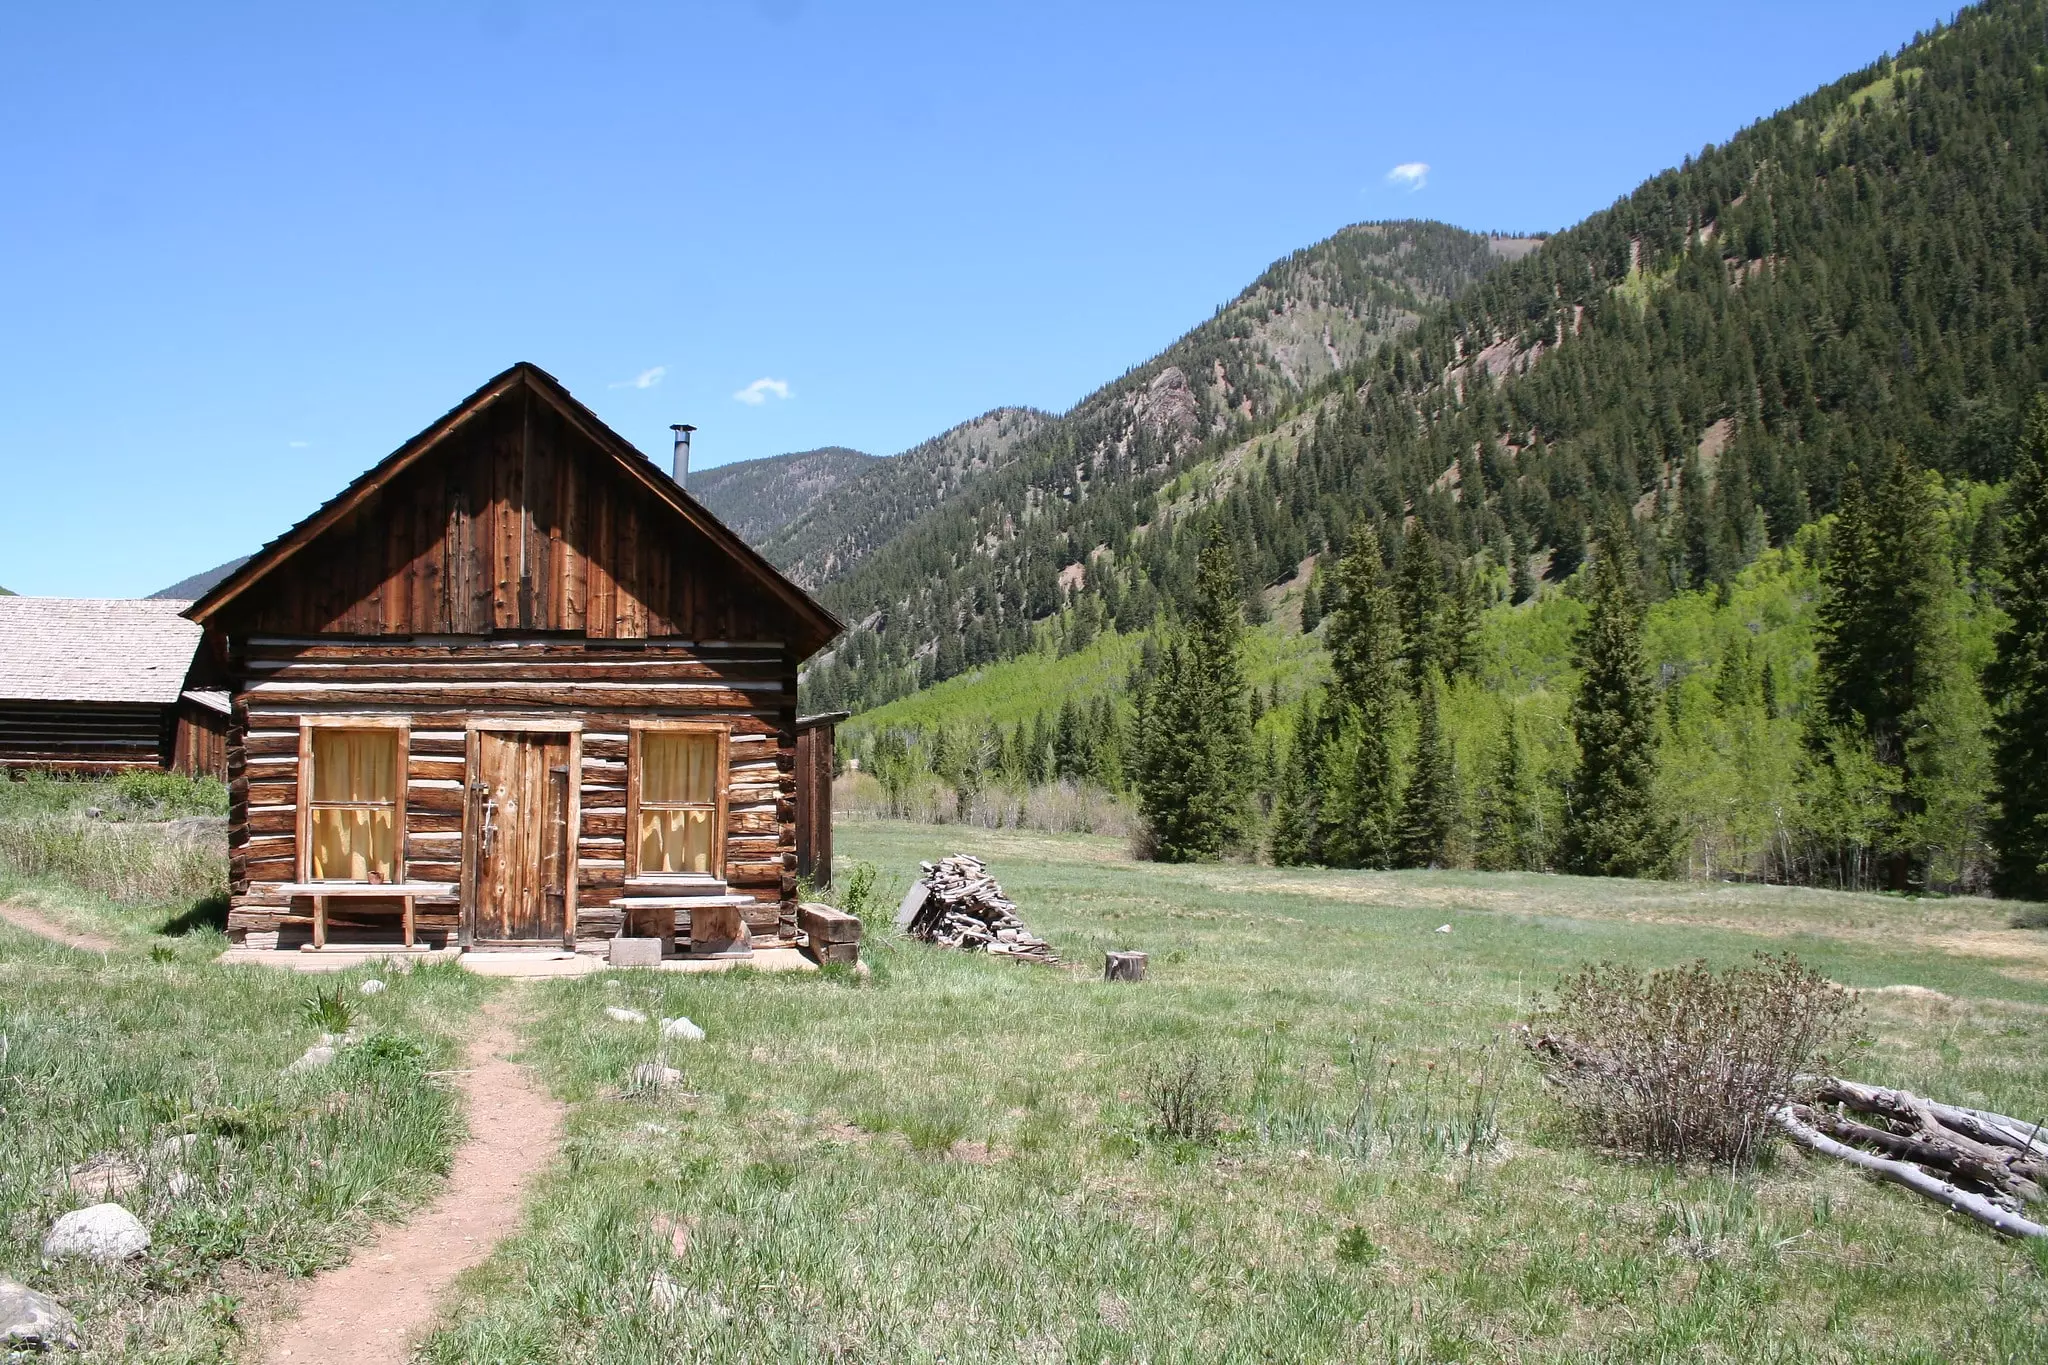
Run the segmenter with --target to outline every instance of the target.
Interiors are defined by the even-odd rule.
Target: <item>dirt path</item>
[[[483,1261],[495,1243],[518,1226],[526,1186],[558,1151],[565,1109],[538,1087],[524,1068],[506,1059],[518,1046],[515,991],[494,1000],[478,1017],[479,1031],[470,1046],[462,1079],[470,1138],[457,1150],[447,1189],[407,1223],[386,1228],[344,1266],[318,1275],[291,1296],[297,1317],[277,1324],[267,1335],[262,1361],[292,1365],[404,1365],[413,1343],[431,1326],[445,1290],[460,1272]]]
[[[15,927],[78,950],[94,952],[112,952],[119,946],[110,939],[94,934],[73,930],[45,917],[40,913],[18,905],[0,904],[0,919]]]

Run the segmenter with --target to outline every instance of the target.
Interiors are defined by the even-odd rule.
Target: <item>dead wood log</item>
[[[1145,979],[1148,957],[1144,952],[1125,951],[1121,952],[1110,952],[1105,955],[1105,981],[1141,982]]]
[[[2015,1173],[2003,1162],[1967,1148],[1956,1142],[1920,1132],[1901,1134],[1822,1111],[1809,1111],[1807,1116],[1817,1129],[1838,1140],[1874,1149],[1891,1157],[1949,1173],[2011,1199],[2014,1204],[2039,1201],[2044,1193],[2039,1185]]]
[[[2048,1238],[2048,1229],[1912,1164],[1868,1153],[1829,1137],[1804,1120],[1797,1106],[1786,1106],[1774,1111],[1774,1118],[1794,1140],[1815,1151],[1840,1159],[1868,1172],[1901,1185],[2000,1232],[2017,1237]]]
[[[1998,1171],[1997,1179],[1968,1175],[1995,1185],[2015,1184],[2014,1194],[2037,1201],[2048,1182],[2048,1147],[2036,1142],[2031,1134],[2015,1131],[2016,1121],[1998,1115],[1989,1117],[1904,1091],[1825,1077],[1811,1088],[1814,1098],[1894,1124],[1910,1138],[1955,1152],[1960,1159]],[[1935,1162],[1967,1175],[1959,1166]]]

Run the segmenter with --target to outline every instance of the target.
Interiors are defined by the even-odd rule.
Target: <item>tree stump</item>
[[[1141,982],[1146,978],[1147,953],[1131,951],[1107,953],[1105,957],[1105,981]]]

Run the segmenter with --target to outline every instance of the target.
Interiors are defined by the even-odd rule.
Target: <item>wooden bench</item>
[[[310,898],[313,905],[313,941],[308,950],[319,951],[327,946],[327,906],[330,899],[397,899],[401,905],[402,945],[409,950],[415,947],[415,902],[420,899],[448,900],[456,896],[456,884],[444,882],[360,883],[314,882],[285,884],[279,889],[288,896]]]

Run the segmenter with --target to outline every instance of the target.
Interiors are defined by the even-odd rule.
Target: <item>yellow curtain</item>
[[[640,779],[640,801],[650,804],[711,804],[716,801],[714,770],[717,752],[717,735],[707,733],[650,731],[642,733],[642,769]]]
[[[647,731],[641,735],[641,768],[639,782],[638,866],[642,873],[709,873],[714,871],[717,735],[708,733]]]
[[[392,881],[396,874],[397,734],[390,731],[353,731],[322,728],[313,732],[310,872],[314,880]]]

